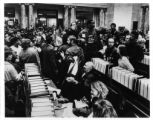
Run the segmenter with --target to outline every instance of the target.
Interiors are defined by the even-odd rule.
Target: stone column
[[[34,27],[34,23],[33,20],[34,22],[33,18],[34,20],[33,12],[33,4],[29,4],[29,19],[28,17],[29,23],[29,28],[30,28]]]
[[[104,11],[102,7],[99,12],[100,20],[100,27],[104,27],[104,17],[105,19],[104,15]]]
[[[65,10],[64,11],[64,28],[68,28],[69,26],[69,6],[64,6]]]
[[[93,12],[93,20],[95,23],[95,27],[99,27],[99,9],[94,9]]]
[[[108,18],[106,16],[107,8],[103,8],[104,16],[104,27],[106,27],[106,20],[107,22],[106,18]]]
[[[70,23],[77,21],[76,20],[76,7],[75,6],[71,6],[71,12]]]
[[[26,9],[25,4],[22,3],[21,6],[21,28],[25,28],[24,29],[26,28]]]
[[[141,26],[141,30],[143,30],[144,32],[145,24],[145,20],[146,10],[146,6],[142,6],[141,9],[142,7],[142,13]]]
[[[149,28],[149,7],[147,5],[146,10],[145,18],[144,29],[144,33],[146,34],[148,32]]]

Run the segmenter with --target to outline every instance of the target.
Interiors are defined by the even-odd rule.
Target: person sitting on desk
[[[80,74],[79,72],[81,71],[83,62],[84,62],[84,54],[82,48],[77,45],[77,40],[75,36],[74,35],[71,39],[70,44],[71,42],[71,47],[68,48],[65,53],[66,54],[65,56],[65,60],[69,62],[68,68],[65,80],[63,81],[62,88],[62,95],[67,98],[71,101],[75,100],[73,99],[79,98],[80,95],[79,95],[81,91],[80,92],[81,88],[80,81],[78,78],[79,74]]]
[[[70,84],[71,83],[70,87],[68,87],[68,84],[66,84],[62,87],[65,89],[62,90],[64,98],[65,97],[71,98],[73,97],[72,101],[76,99],[79,100],[84,97],[85,97],[89,102],[91,98],[90,95],[90,82],[96,79],[98,79],[102,78],[102,74],[101,76],[94,68],[94,66],[92,62],[86,62],[84,66],[83,65],[83,69],[78,72],[78,77],[74,76],[69,77],[65,78],[68,80],[65,82]],[[76,88],[76,91],[72,92],[72,89],[71,89],[73,85],[78,86],[74,88]],[[72,80],[75,84],[72,85]]]
[[[91,91],[90,86],[91,82],[95,80],[96,79],[103,79],[104,76],[103,76],[94,69],[94,65],[90,60],[88,63],[87,61],[83,67],[84,69],[83,70],[83,74],[79,77],[82,77],[80,79],[82,80],[82,84],[84,89],[84,91],[82,95],[83,96],[89,101],[91,100],[90,89]]]

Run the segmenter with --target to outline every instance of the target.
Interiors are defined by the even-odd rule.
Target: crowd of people
[[[130,32],[125,28],[121,27],[118,31],[116,28],[116,24],[114,23],[111,24],[109,29],[101,27],[96,29],[94,21],[88,20],[85,26],[81,27],[78,22],[73,22],[68,29],[57,28],[54,26],[50,28],[45,28],[41,27],[28,29],[22,29],[5,27],[5,41],[5,96],[6,116],[14,116],[15,112],[15,101],[17,82],[22,80],[22,76],[24,73],[24,63],[36,63],[40,68],[41,72],[43,76],[51,78],[58,88],[61,89],[61,95],[66,98],[70,101],[79,100],[85,97],[89,106],[81,109],[74,108],[73,112],[78,116],[91,117],[117,117],[117,114],[113,106],[107,99],[107,95],[109,91],[106,85],[101,81],[102,77],[94,68],[93,64],[91,60],[96,57],[106,60],[113,64],[113,66],[119,66],[132,72],[136,72],[137,68],[137,63],[141,61],[144,57],[144,53],[149,53],[149,32],[145,35],[142,31],[134,30]]]

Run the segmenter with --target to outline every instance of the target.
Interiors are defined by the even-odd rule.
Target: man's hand
[[[59,55],[61,55],[64,60],[65,58],[65,56],[63,51],[59,53],[61,54]]]
[[[74,77],[67,77],[66,80],[68,82],[75,83],[73,84],[78,84],[78,81],[75,80]]]
[[[16,78],[18,80],[16,81],[23,80],[22,77],[24,74],[24,72],[22,70],[17,76]]]

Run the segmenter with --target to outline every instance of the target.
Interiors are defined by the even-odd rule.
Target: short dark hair
[[[110,27],[111,26],[114,25],[116,28],[116,24],[115,23],[111,23]]]
[[[21,45],[24,50],[25,50],[29,47],[30,47],[31,40],[29,39],[22,39],[22,41]]]
[[[52,42],[53,38],[49,35],[47,36],[46,37],[46,43],[50,44]]]
[[[71,40],[69,41],[74,41],[72,42],[77,43],[77,40],[75,36],[74,35],[70,35],[67,37]]]
[[[117,48],[119,48],[120,54],[122,56],[127,56],[128,55],[126,46],[125,45],[121,45]]]
[[[19,39],[20,38],[14,37],[10,40],[11,45],[14,45]]]
[[[88,26],[90,24],[95,22],[92,20],[88,20],[87,23]]]
[[[75,23],[77,22],[73,22],[69,25],[72,26],[73,23],[77,24]]]

